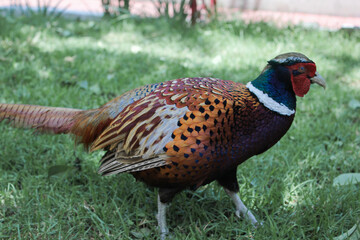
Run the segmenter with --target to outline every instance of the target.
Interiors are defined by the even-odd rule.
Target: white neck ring
[[[281,103],[276,102],[275,100],[268,96],[268,94],[258,89],[254,86],[253,86],[251,82],[247,82],[246,86],[249,90],[251,92],[256,95],[259,100],[263,105],[269,109],[278,113],[282,115],[286,115],[289,116],[294,114],[295,112],[295,110],[289,108],[283,104]]]

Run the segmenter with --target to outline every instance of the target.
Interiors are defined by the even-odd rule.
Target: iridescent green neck
[[[296,105],[296,98],[291,85],[290,75],[287,69],[277,69],[269,68],[262,73],[259,77],[252,81],[247,84],[248,89],[258,97],[259,101],[265,105],[268,108],[283,115],[291,115],[295,113]]]

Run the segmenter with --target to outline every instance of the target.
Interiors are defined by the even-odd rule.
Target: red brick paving
[[[360,27],[360,18],[354,17],[346,17],[336,16],[322,15],[302,13],[279,12],[261,11],[246,11],[242,13],[242,18],[246,21],[269,21],[274,22],[281,26],[288,24],[288,23],[297,25],[301,23],[307,25],[316,25],[323,28],[332,29],[339,29],[343,27]]]
[[[273,22],[278,26],[282,26],[290,24],[297,24],[301,23],[310,26],[317,26],[323,28],[336,30],[345,26],[348,27],[355,27],[360,28],[360,17],[348,17],[298,13],[282,12],[260,11],[240,11],[240,9],[219,9],[219,13],[227,19],[236,18],[242,19],[246,22],[256,22],[260,21]],[[66,7],[66,11],[69,13],[85,15],[94,15],[99,16],[102,12],[101,0],[62,0],[60,6],[59,4],[58,9],[62,9]],[[154,5],[151,1],[138,1],[132,0],[130,3],[130,10],[132,14],[144,16],[155,17],[158,15],[157,11]],[[8,7],[15,3],[26,5],[27,2],[32,7],[37,8],[38,0],[0,0],[0,7]],[[50,3],[54,4],[58,1],[50,1]]]

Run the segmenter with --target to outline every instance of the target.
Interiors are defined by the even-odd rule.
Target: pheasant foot
[[[256,220],[255,216],[251,213],[251,211],[247,209],[247,208],[242,201],[237,193],[229,190],[225,188],[226,193],[228,194],[233,201],[236,207],[236,212],[235,212],[237,217],[241,218],[241,216],[250,221],[254,227],[258,227],[259,226],[263,224],[261,223],[260,223]]]

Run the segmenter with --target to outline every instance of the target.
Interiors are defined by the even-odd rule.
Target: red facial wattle
[[[304,72],[298,75],[291,74],[291,79],[293,90],[296,95],[300,97],[303,97],[309,91],[311,83],[310,80],[311,77],[315,76],[316,69],[316,65],[313,63],[298,63],[300,64],[295,64],[289,67],[289,68],[291,72],[296,71],[301,67],[304,67]]]

